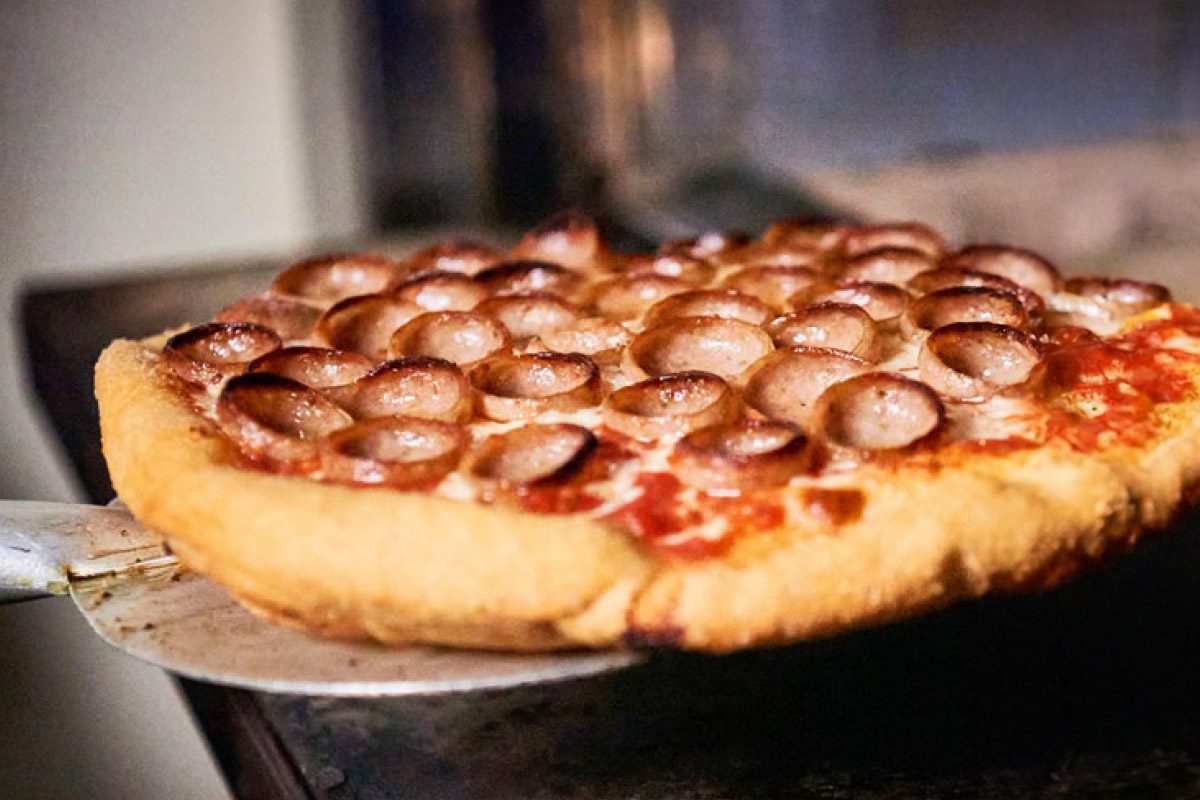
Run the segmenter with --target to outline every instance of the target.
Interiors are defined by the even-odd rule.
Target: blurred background
[[[105,499],[94,450],[73,445],[62,429],[94,430],[94,410],[41,376],[35,389],[29,358],[45,362],[62,338],[89,336],[89,318],[68,332],[33,334],[49,301],[96,287],[166,286],[157,315],[209,312],[296,253],[317,248],[367,245],[400,250],[453,233],[504,243],[523,226],[567,205],[591,211],[627,245],[718,227],[759,229],[774,217],[804,215],[925,219],[958,241],[998,239],[1043,251],[1068,271],[1117,271],[1169,284],[1183,300],[1200,298],[1194,253],[1200,241],[1200,3],[1189,0],[575,0],[7,0],[0,4],[0,296],[8,309],[0,335],[0,498]],[[207,745],[170,679],[105,648],[64,600],[0,608],[0,795],[22,797],[221,797],[226,792]],[[210,295],[169,288],[183,280],[233,274]],[[151,332],[147,309],[107,308],[108,314],[130,313]]]

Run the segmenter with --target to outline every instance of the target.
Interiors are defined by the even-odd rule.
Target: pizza
[[[1200,486],[1200,310],[1174,302],[1162,286],[1125,278],[1064,278],[1051,262],[1025,249],[988,243],[951,249],[937,232],[916,222],[851,226],[784,220],[757,237],[715,232],[636,255],[612,250],[589,218],[569,212],[538,226],[505,252],[472,242],[443,242],[401,259],[362,253],[323,256],[291,265],[261,294],[236,301],[210,322],[108,347],[95,371],[104,451],[118,495],[181,559],[264,617],[324,636],[520,650],[658,645],[718,652],[807,639],[912,615],[985,593],[1048,588],[1167,525]]]

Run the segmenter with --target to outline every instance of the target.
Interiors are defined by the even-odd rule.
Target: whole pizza
[[[372,254],[326,255],[285,268],[265,292],[229,305],[213,321],[140,341],[116,341],[100,357],[96,377],[105,453],[118,494],[141,521],[162,533],[179,558],[270,619],[326,636],[513,649],[662,645],[720,651],[807,639],[913,614],[986,593],[1047,588],[1169,522],[1200,483],[1200,310],[1173,302],[1165,287],[1130,279],[1064,277],[1044,257],[995,243],[951,249],[935,231],[914,222],[853,227],[790,220],[772,225],[757,239],[725,232],[666,244],[653,253],[616,253],[585,216],[564,213],[530,232],[506,253],[468,241],[442,243],[399,260]]]

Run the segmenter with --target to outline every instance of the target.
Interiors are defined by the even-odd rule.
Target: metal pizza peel
[[[581,677],[624,668],[643,660],[641,654],[619,651],[524,654],[460,650],[423,646],[385,647],[370,643],[326,641],[263,621],[235,602],[224,589],[182,566],[154,533],[141,526],[124,508],[21,501],[0,501],[0,603],[68,594],[100,638],[132,656],[192,679],[261,691],[338,696],[388,696],[473,691]]]

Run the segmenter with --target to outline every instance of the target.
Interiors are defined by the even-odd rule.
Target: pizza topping
[[[282,346],[282,342],[275,332],[263,326],[251,323],[224,323],[218,322],[202,325],[172,336],[163,347],[163,357],[175,373],[188,382],[204,385],[215,385],[227,377],[242,373],[253,360]]]
[[[1062,277],[1052,263],[1032,252],[1019,248],[987,244],[969,246],[947,256],[942,263],[944,267],[968,269],[998,275],[1034,292],[1047,295],[1059,289],[1062,284]]]
[[[1012,327],[988,322],[963,322],[940,327],[927,338],[918,357],[919,372],[922,379],[942,395],[960,401],[981,400],[1002,389],[1025,382],[1040,359],[1034,338]]]
[[[840,264],[841,277],[848,280],[891,283],[901,285],[907,283],[916,276],[936,266],[935,258],[921,250],[899,247],[886,247],[869,251]]]
[[[523,293],[535,291],[547,291],[571,299],[581,283],[580,275],[558,264],[544,261],[524,260],[502,262],[479,273],[476,278],[491,294]]]
[[[1038,319],[1046,305],[1040,295],[1006,278],[993,274],[971,269],[952,267],[942,267],[918,274],[908,281],[908,288],[918,293],[925,294],[956,287],[983,287],[1012,294],[1019,299],[1031,319]]]
[[[1046,385],[1052,394],[1077,388],[1106,386],[1128,395],[1141,394],[1149,396],[1155,403],[1174,402],[1182,397],[1190,383],[1187,375],[1177,368],[1177,364],[1171,353],[1133,348],[1122,342],[1102,342],[1069,348],[1048,354],[1045,358]]]
[[[247,372],[267,372],[291,379],[315,389],[322,389],[350,384],[367,374],[373,368],[373,362],[364,356],[350,352],[317,347],[295,346],[274,351],[258,358],[249,365]]]
[[[813,404],[833,384],[868,371],[869,365],[863,360],[844,351],[815,347],[797,347],[773,352],[753,366],[743,394],[746,403],[769,418],[808,427],[813,423]]]
[[[326,479],[344,483],[386,485],[395,488],[418,488],[433,485],[456,467],[467,444],[467,433],[458,425],[434,420],[408,417],[388,417],[357,423],[336,431],[323,440],[320,452],[320,467]]]
[[[801,308],[805,306],[825,302],[843,303],[860,306],[877,322],[889,322],[898,319],[906,308],[911,298],[910,294],[903,288],[889,283],[862,281],[840,281],[831,288],[819,288],[814,291],[803,291],[791,299],[792,308]]]
[[[1132,330],[1122,337],[1137,347],[1152,347],[1193,354],[1200,354],[1200,344],[1195,340],[1200,340],[1200,310],[1194,307],[1173,305],[1147,316]]]
[[[632,339],[632,334],[618,323],[603,318],[595,317],[581,319],[569,326],[542,334],[528,344],[532,350],[538,348],[555,352],[574,352],[588,356],[598,364],[611,364],[617,362],[623,349]]]
[[[740,414],[739,403],[727,383],[715,375],[703,372],[683,372],[649,379],[614,391],[604,400],[603,415],[605,424],[622,434],[646,441],[656,441],[664,437],[677,436],[702,427],[730,422]]]
[[[813,463],[813,455],[807,439],[799,429],[787,423],[758,420],[744,420],[736,423],[701,428],[681,438],[670,456],[670,463],[684,482],[709,492],[731,492],[784,484],[794,476],[808,471]]]
[[[713,265],[704,260],[681,254],[636,254],[623,256],[618,263],[620,271],[628,277],[638,277],[651,275],[678,279],[692,286],[707,284],[713,277],[716,271]]]
[[[316,324],[316,339],[334,348],[362,354],[375,361],[386,359],[389,342],[394,331],[422,313],[422,309],[411,301],[389,294],[372,294],[349,298],[335,304],[324,313]]]
[[[1085,327],[1070,325],[1062,325],[1045,332],[1039,338],[1044,350],[1051,351],[1066,349],[1084,345],[1099,343],[1101,339],[1095,332]]]
[[[845,470],[864,460],[928,464],[934,443],[953,459],[1005,453],[1055,440],[1083,449],[1149,441],[1155,434],[1154,409],[1191,393],[1200,356],[1200,315],[1181,316],[1162,287],[1135,281],[1088,278],[1064,282],[1052,264],[1025,250],[980,244],[944,256],[942,238],[924,226],[902,223],[861,228],[791,220],[771,226],[758,242],[732,232],[664,245],[658,253],[623,255],[610,252],[590,219],[565,214],[532,231],[505,255],[481,244],[454,242],[425,249],[401,264],[373,255],[331,256],[295,264],[280,275],[271,294],[241,301],[220,312],[220,323],[175,336],[163,350],[164,363],[210,390],[188,396],[258,467],[341,483],[415,489],[464,502],[505,502],[536,513],[587,513],[620,526],[666,557],[701,558],[725,552],[740,533],[775,529],[797,514],[818,527],[844,525],[861,515],[865,498],[845,483]]]
[[[388,351],[389,357],[426,356],[443,359],[467,367],[495,354],[508,351],[511,345],[511,337],[507,329],[494,319],[474,312],[454,311],[425,313],[408,322],[391,336]]]
[[[592,263],[605,249],[595,222],[585,215],[575,212],[564,212],[550,218],[527,233],[511,252],[511,256],[516,259],[546,261],[574,268],[584,267]]]
[[[598,313],[605,317],[616,320],[631,320],[641,316],[649,308],[665,298],[689,291],[692,286],[681,278],[650,274],[619,277],[601,284],[594,291],[592,304]]]
[[[696,238],[677,240],[664,243],[659,247],[659,253],[669,255],[679,254],[699,258],[706,258],[733,250],[749,243],[750,237],[742,231],[709,231]]]
[[[393,285],[401,275],[402,270],[390,259],[377,254],[360,253],[329,255],[299,262],[280,273],[272,286],[279,294],[297,297],[328,304],[353,296],[381,292]]]
[[[396,288],[395,295],[403,300],[410,301],[426,311],[461,310],[470,310],[488,296],[487,290],[468,275],[449,272],[427,272],[405,281]]]
[[[763,234],[762,239],[767,244],[787,246],[794,249],[827,252],[839,250],[846,238],[849,229],[844,225],[811,221],[799,219],[782,221],[772,224]]]
[[[1171,300],[1169,291],[1165,286],[1130,279],[1090,277],[1069,280],[1065,286],[1065,291],[1082,299],[1075,309],[1087,316],[1121,320],[1133,315],[1147,311]],[[1062,297],[1057,297],[1058,304],[1062,302]]]
[[[688,317],[715,317],[740,320],[755,325],[761,325],[769,318],[770,312],[766,305],[754,296],[730,289],[718,290],[696,290],[674,295],[658,302],[645,313],[646,326],[653,326],[669,320]]]
[[[861,517],[865,504],[864,494],[858,489],[834,488],[830,489],[814,487],[804,490],[801,496],[805,510],[825,523],[837,527],[857,521]]]
[[[244,452],[279,469],[301,470],[314,467],[318,458],[319,442],[323,437],[351,424],[352,420],[348,413],[313,389],[290,379],[269,373],[250,373],[230,378],[219,395],[216,404],[217,421],[223,430],[238,442]]]
[[[740,320],[711,317],[686,317],[671,320],[650,329],[635,337],[625,352],[632,374],[640,376],[657,376],[686,371],[710,372],[727,379],[737,378],[753,363],[773,349],[771,340],[761,328]]]
[[[801,291],[807,289],[824,280],[818,271],[808,266],[791,266],[769,265],[747,267],[734,272],[723,281],[723,286],[756,297],[772,309],[779,310],[788,309],[788,299]]]
[[[477,406],[482,415],[497,421],[508,421],[528,418],[547,411],[571,411],[596,405],[600,399],[600,379],[598,367],[586,356],[575,353],[534,353],[516,356],[506,355],[489,359],[471,371],[470,380],[478,391]]]
[[[679,501],[679,496],[684,487],[680,480],[673,474],[665,472],[649,472],[638,475],[634,485],[639,493],[632,501],[620,507],[609,515],[609,519],[639,538],[653,539],[678,533],[698,523],[702,518],[697,510],[682,505]]]
[[[901,331],[908,338],[914,338],[921,334],[953,323],[970,322],[991,322],[1022,329],[1029,327],[1029,318],[1024,308],[1014,295],[983,287],[960,286],[931,292],[913,301],[901,319]]]
[[[809,249],[802,249],[784,245],[773,245],[762,242],[755,242],[708,256],[709,260],[721,266],[747,268],[759,266],[800,267],[813,268],[822,260],[822,255]]]
[[[845,257],[852,258],[871,251],[887,248],[904,248],[920,251],[934,258],[940,258],[945,248],[944,241],[940,234],[924,224],[911,222],[872,225],[849,229],[843,243],[843,252]]]
[[[1177,402],[1195,390],[1193,372],[1180,368],[1174,352],[1142,349],[1119,340],[1066,348],[1046,355],[1044,361],[1044,388],[1051,407],[1056,411],[1050,418],[1050,434],[1061,438],[1080,450],[1123,444],[1142,444],[1154,435],[1153,411],[1156,404]]]
[[[591,431],[578,425],[566,424],[531,424],[504,433],[489,436],[469,458],[468,474],[486,484],[498,484],[502,486],[524,486],[561,481],[578,472],[596,449],[597,439]]]
[[[450,361],[430,357],[409,357],[383,363],[348,387],[327,393],[359,419],[399,415],[451,421],[466,421],[471,415],[473,403],[472,389],[463,372]]]
[[[831,445],[863,453],[893,451],[915,446],[931,439],[942,425],[945,412],[935,393],[925,384],[899,375],[884,373],[869,373],[850,378],[832,386],[818,399],[816,411],[817,428]]]
[[[499,254],[494,250],[482,244],[466,241],[452,241],[435,245],[419,251],[403,263],[410,275],[417,275],[427,272],[448,272],[475,275],[500,260]]]
[[[513,338],[519,342],[534,336],[547,334],[570,326],[580,318],[580,311],[572,304],[554,294],[543,292],[530,292],[492,297],[475,306],[474,310],[478,313],[493,317],[506,327]]]
[[[283,341],[301,340],[310,336],[321,313],[320,309],[304,303],[276,297],[251,297],[236,302],[223,309],[215,318],[215,322],[234,323],[239,322],[256,324],[274,330]]]
[[[765,328],[778,348],[805,346],[827,348],[846,352],[873,362],[879,354],[879,340],[876,323],[860,306],[842,303],[820,303],[783,316],[771,321]]]

